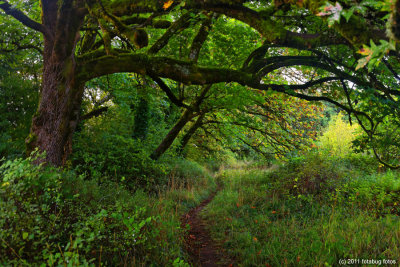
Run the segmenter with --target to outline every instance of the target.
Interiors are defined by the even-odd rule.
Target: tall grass
[[[336,165],[338,161],[311,157],[286,164],[275,170],[255,169],[251,170],[239,169],[227,169],[221,172],[218,177],[224,184],[224,188],[207,207],[203,214],[204,218],[210,223],[213,237],[222,242],[229,253],[236,259],[239,266],[337,266],[339,259],[353,258],[366,259],[392,259],[400,263],[400,229],[399,210],[394,208],[400,203],[400,181],[398,173],[390,172],[379,174],[367,174]]]

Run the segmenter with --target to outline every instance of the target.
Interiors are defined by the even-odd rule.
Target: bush
[[[280,165],[277,170],[270,174],[270,175],[277,185],[277,189],[278,187],[295,196],[309,194],[325,196],[327,192],[332,192],[337,188],[341,186],[349,180],[355,177],[362,177],[374,173],[378,168],[378,164],[375,158],[366,155],[350,153],[343,157],[337,157],[332,155],[329,151],[315,149],[307,152],[296,157],[289,158],[286,163]]]
[[[317,151],[312,151],[304,155],[289,159],[288,162],[281,166],[274,172],[270,174],[272,178],[277,184],[277,188],[282,188],[285,192],[296,196],[306,194],[313,194],[318,195],[326,192],[327,191],[331,191],[341,182],[345,172],[343,169],[339,168],[335,159],[329,159]]]
[[[26,159],[19,159],[5,162],[0,168],[0,237],[1,242],[0,251],[0,265],[24,265],[28,266],[44,264],[49,266],[70,264],[80,266],[98,265],[100,261],[105,265],[113,266],[118,265],[139,263],[144,264],[154,263],[163,266],[171,264],[177,257],[182,257],[178,240],[181,233],[179,226],[179,219],[170,216],[163,218],[153,213],[150,197],[138,190],[134,195],[115,183],[106,182],[99,186],[95,181],[88,181],[70,171],[60,171],[50,167],[32,165],[37,158],[33,156]],[[164,241],[168,238],[173,240]]]
[[[400,215],[400,177],[398,172],[389,171],[380,174],[376,173],[364,176],[357,176],[350,180],[340,188],[338,188],[338,198],[342,201],[344,205],[356,206],[370,212],[372,215],[379,216],[390,214]]]
[[[134,139],[130,137],[125,137],[120,135],[104,132],[93,138],[83,135],[79,136],[76,145],[77,148],[73,156],[73,164],[78,173],[86,174],[90,177],[95,179],[99,182],[110,181],[121,182],[126,185],[131,189],[143,188],[152,189],[158,184],[167,182],[163,178],[168,171],[165,166],[150,159],[149,154],[139,140]]]
[[[352,143],[357,136],[357,132],[359,128],[358,124],[351,125],[343,120],[343,115],[344,114],[340,113],[331,120],[328,127],[324,133],[319,139],[319,148],[326,151],[332,156],[336,157],[343,158],[352,153]]]

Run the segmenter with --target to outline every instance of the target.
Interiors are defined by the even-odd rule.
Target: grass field
[[[227,169],[220,172],[218,178],[225,186],[202,214],[209,223],[212,236],[219,241],[240,266],[335,266],[343,259],[365,259],[390,260],[397,265],[400,261],[400,222],[399,218],[400,182],[398,174],[393,172],[367,174],[362,171],[352,171],[338,168],[334,162],[319,162],[328,165],[323,169],[313,168],[309,170],[303,165],[311,162],[302,162],[283,165],[274,169],[247,169],[243,168]]]

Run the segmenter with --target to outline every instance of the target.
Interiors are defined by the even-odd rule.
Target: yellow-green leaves
[[[358,61],[358,65],[357,63],[356,70],[357,70],[364,67],[368,64],[368,71],[371,71],[374,67],[378,65],[383,57],[384,56],[391,50],[395,50],[395,44],[392,40],[388,42],[384,40],[380,40],[380,44],[376,45],[373,40],[370,40],[370,46],[364,45],[362,46],[364,47],[357,52],[364,56],[360,59]]]
[[[24,240],[28,238],[29,233],[25,232],[23,232],[22,235],[22,237]]]
[[[321,148],[327,150],[331,154],[338,157],[344,157],[352,151],[351,147],[352,145],[352,141],[356,138],[357,134],[356,132],[359,127],[357,124],[351,125],[347,122],[344,121],[342,112],[340,113],[332,119],[325,133],[319,139]]]

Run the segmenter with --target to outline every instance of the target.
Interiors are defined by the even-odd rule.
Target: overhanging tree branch
[[[252,149],[257,153],[261,154],[266,158],[272,157],[270,156],[275,154],[274,153],[266,152],[259,148],[260,144],[256,145],[251,144],[242,138],[240,136],[238,139],[244,143],[246,145]]]
[[[218,83],[223,82],[234,82],[257,89],[266,90],[270,89],[281,92],[285,92],[288,90],[305,89],[318,84],[341,79],[348,80],[361,86],[368,86],[368,83],[329,65],[318,62],[316,58],[311,60],[300,58],[289,58],[286,60],[282,56],[283,62],[270,68],[272,70],[282,67],[301,65],[310,66],[323,69],[337,75],[337,77],[326,77],[300,85],[291,85],[263,84],[254,78],[254,73],[242,70],[238,70],[225,68],[203,67],[187,61],[178,60],[166,57],[153,57],[142,54],[125,53],[117,56],[99,55],[96,59],[90,60],[83,58],[81,64],[79,73],[81,74],[79,80],[86,81],[96,77],[119,72],[134,72],[142,74],[149,74],[189,84],[197,84],[201,85]]]
[[[320,85],[324,83],[332,81],[341,80],[341,78],[339,77],[327,77],[316,80],[307,82],[303,84],[284,85],[278,84],[267,84],[271,89],[276,91],[289,90],[303,90],[308,89],[316,85]]]
[[[314,33],[298,33],[289,31],[282,25],[271,19],[271,15],[276,11],[273,5],[271,7],[260,12],[254,10],[246,7],[241,4],[234,5],[226,3],[218,3],[218,1],[210,1],[204,2],[196,1],[192,1],[186,6],[189,8],[200,8],[206,10],[213,11],[241,21],[247,24],[251,27],[257,30],[260,34],[264,36],[269,43],[290,44],[294,46],[304,48],[308,47],[308,48],[324,46],[336,44],[347,44],[348,42],[343,38],[339,36]]]
[[[171,25],[172,24],[170,21],[166,20],[159,19],[155,20],[154,17],[144,18],[143,17],[131,16],[131,17],[120,19],[122,20],[124,24],[129,25],[136,24],[141,26],[148,25],[154,28],[164,29],[168,29]]]
[[[38,31],[47,36],[50,36],[50,34],[44,25],[41,24],[33,20],[26,15],[21,11],[17,9],[12,7],[8,2],[7,0],[2,0],[0,6],[1,9],[8,15],[12,16],[24,25],[36,31]]]
[[[178,153],[181,154],[183,153],[184,149],[196,131],[202,126],[204,117],[205,117],[205,113],[202,113],[197,119],[195,123],[191,125],[191,126],[189,129],[182,138],[180,146],[178,148]]]
[[[296,97],[302,99],[310,101],[323,101],[331,103],[351,114],[364,117],[369,121],[370,125],[369,130],[362,125],[363,129],[367,132],[371,133],[374,128],[374,123],[371,117],[364,112],[355,110],[328,97],[311,95],[296,92],[293,90],[304,90],[313,86],[336,80],[348,80],[360,86],[371,86],[367,81],[363,81],[353,76],[330,65],[321,62],[317,62],[317,58],[298,58],[288,57],[286,61],[283,56],[283,63],[279,63],[279,67],[285,66],[305,65],[323,69],[337,75],[337,77],[327,77],[301,84],[290,85],[268,84],[264,84],[254,77],[254,73],[249,72],[242,70],[238,70],[222,68],[202,67],[191,62],[173,59],[166,57],[153,57],[143,54],[121,54],[118,56],[103,56],[93,60],[88,60],[82,63],[82,70],[80,73],[89,74],[80,78],[82,79],[89,79],[111,73],[120,72],[134,72],[144,74],[149,73],[162,77],[189,84],[208,85],[223,82],[236,82],[242,85],[261,90],[272,90]],[[272,69],[279,68],[276,64]]]
[[[43,50],[41,48],[34,45],[28,44],[21,45],[17,43],[13,43],[11,44],[15,46],[15,48],[0,48],[0,51],[3,52],[10,52],[22,50],[33,49],[37,51],[38,53],[42,54],[43,52]]]
[[[393,67],[387,60],[383,59],[382,60],[382,61],[389,70],[398,81],[400,81],[400,78],[396,71],[395,71]]]
[[[292,96],[309,101],[322,101],[331,103],[345,111],[349,114],[353,114],[359,119],[358,115],[359,116],[363,116],[369,121],[370,125],[370,129],[365,128],[362,123],[360,124],[362,128],[363,126],[364,131],[370,134],[374,131],[375,124],[373,120],[369,115],[364,112],[355,110],[348,107],[328,97],[322,96],[312,96],[298,93],[294,92],[283,92],[285,93]],[[361,122],[361,120],[358,121]]]
[[[190,13],[185,13],[167,29],[163,36],[160,37],[152,46],[148,51],[149,54],[155,54],[163,48],[168,42],[171,37],[178,31],[188,26],[188,21],[190,18]]]
[[[149,74],[156,75],[163,78],[169,78],[173,80],[189,84],[196,84],[200,85],[224,82],[253,83],[252,74],[247,72],[225,68],[207,67],[202,67],[192,63],[193,62],[164,57],[149,56],[145,54],[122,53],[118,55],[108,55],[103,51],[96,51],[94,55],[89,55],[77,59],[79,64],[78,69],[78,79],[82,81],[87,81],[100,76],[121,72],[133,72],[141,74]],[[93,59],[91,59],[92,56],[97,56]]]
[[[105,107],[101,107],[91,111],[88,113],[82,116],[81,115],[80,121],[82,121],[90,119],[94,117],[98,117],[99,116],[108,110],[108,108],[106,105]]]
[[[213,17],[217,17],[213,14],[209,14],[208,16],[203,22],[199,30],[192,43],[189,54],[189,59],[195,61],[193,62],[197,62],[200,52],[201,49],[208,36],[210,29],[212,25],[212,21]]]
[[[170,88],[166,85],[162,79],[156,76],[149,74],[149,75],[159,86],[166,94],[167,96],[171,101],[173,103],[177,106],[180,107],[189,108],[189,106],[188,105],[184,103],[176,97]]]

